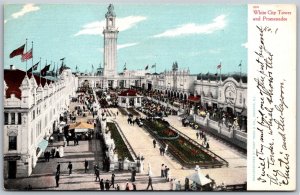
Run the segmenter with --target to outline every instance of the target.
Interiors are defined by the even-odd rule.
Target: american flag
[[[31,59],[33,57],[32,54],[32,49],[29,50],[29,51],[23,54],[22,55],[21,61],[23,62],[29,60],[27,59]]]

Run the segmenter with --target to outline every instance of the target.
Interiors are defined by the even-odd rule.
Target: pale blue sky
[[[174,61],[178,62],[180,68],[189,68],[192,73],[215,73],[217,65],[222,61],[222,73],[239,71],[238,65],[242,59],[242,72],[247,72],[247,49],[245,45],[247,41],[247,5],[226,6],[222,5],[178,4],[151,5],[125,4],[114,4],[117,17],[117,24],[119,28],[118,45],[118,72],[122,71],[126,61],[127,69],[142,69],[147,65],[157,64],[157,72],[170,69]],[[58,63],[60,58],[66,57],[66,64],[74,70],[77,64],[80,71],[91,71],[92,64],[96,67],[103,63],[103,38],[102,34],[104,18],[108,4],[90,4],[82,5],[78,4],[70,5],[55,4],[51,5],[43,4],[38,5],[28,4],[26,5],[6,5],[4,12],[4,60],[5,68],[12,64],[21,69],[25,69],[25,63],[22,63],[19,56],[9,59],[10,52],[22,45],[28,38],[28,48],[31,49],[31,41],[34,41],[34,64],[41,58],[43,67],[46,61]],[[27,67],[31,67],[31,59]]]

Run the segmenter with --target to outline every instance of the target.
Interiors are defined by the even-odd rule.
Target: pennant
[[[27,72],[28,73],[29,72],[36,71],[38,67],[39,63],[38,61],[37,63],[30,68]]]
[[[151,66],[151,68],[155,68],[156,66],[156,64],[155,64]]]
[[[41,76],[46,76],[46,74],[50,68],[50,64],[48,65],[46,65],[41,71]]]
[[[29,51],[24,54],[22,54],[21,62],[22,60],[22,62],[27,61],[27,60],[32,58],[33,57],[32,54],[32,49],[29,50]]]
[[[60,59],[62,61],[66,58],[64,57]]]
[[[14,50],[10,53],[10,58],[12,58],[19,55],[22,55],[24,51],[25,45],[26,44],[23,45],[18,48]]]
[[[148,70],[149,66],[148,64],[145,68],[145,70]]]

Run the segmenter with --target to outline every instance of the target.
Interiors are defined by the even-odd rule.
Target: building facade
[[[77,78],[73,75],[69,69],[62,72],[59,79],[52,81],[32,75],[21,70],[15,69],[11,65],[11,68],[4,70],[4,136],[3,140],[4,168],[4,179],[10,178],[25,177],[30,175],[37,162],[38,158],[41,154],[47,145],[49,136],[50,136],[57,126],[60,114],[64,112],[68,107],[70,101],[70,97],[74,95],[77,88]]]

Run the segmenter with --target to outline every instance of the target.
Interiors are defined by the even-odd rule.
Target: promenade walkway
[[[168,155],[164,156],[160,156],[159,149],[159,145],[154,149],[152,144],[153,138],[147,131],[137,125],[133,126],[127,123],[127,117],[120,114],[116,119],[112,119],[118,123],[124,134],[130,143],[133,149],[137,154],[141,153],[145,158],[145,173],[147,170],[147,164],[150,163],[152,168],[153,176],[160,176],[160,168],[162,163],[166,164],[170,168],[172,177],[181,180],[181,183],[184,184],[184,178],[195,171],[192,169],[182,169],[182,166],[174,159]],[[219,185],[223,182],[226,184],[240,184],[246,182],[247,178],[246,172],[247,168],[246,154],[241,153],[236,149],[232,146],[224,142],[213,137],[208,135],[208,138],[210,145],[211,150],[229,162],[229,167],[203,169],[200,171],[204,174],[208,174],[211,178],[215,179],[217,185]],[[186,134],[191,138],[196,140],[196,131],[189,127],[182,127],[181,123],[182,122],[178,120],[178,116],[170,116],[165,118],[170,124],[176,128],[181,132]],[[109,109],[111,112],[116,113],[118,109]],[[196,142],[203,143],[200,139]]]

